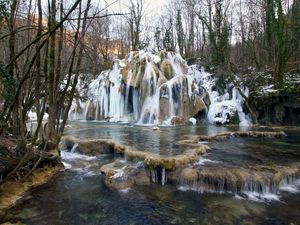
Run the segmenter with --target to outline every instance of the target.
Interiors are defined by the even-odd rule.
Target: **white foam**
[[[279,188],[280,192],[281,191],[292,193],[298,193],[300,190],[299,191],[299,186],[295,185],[286,185]]]
[[[124,170],[126,167],[126,166],[121,169],[117,169],[113,171],[115,171],[115,173],[112,177],[113,179],[122,178],[124,175]]]
[[[92,171],[89,171],[87,172],[83,175],[88,177],[97,175],[98,174]]]
[[[61,158],[64,160],[71,160],[71,161],[79,159],[87,161],[95,160],[96,158],[96,156],[88,156],[81,154],[73,152],[61,151]]]
[[[199,161],[194,164],[195,165],[204,165],[208,163],[212,163],[217,164],[221,162],[217,161],[216,161],[205,158],[200,157]]]
[[[71,169],[72,167],[72,165],[63,161],[62,162],[65,169]]]
[[[206,141],[199,141],[198,144],[208,144],[210,142]]]
[[[121,189],[118,191],[125,194],[128,193],[131,189],[130,188],[126,188],[125,189]]]
[[[197,189],[191,187],[186,185],[180,185],[182,186],[178,186],[177,189],[184,192],[191,191],[197,191]]]
[[[280,201],[280,196],[273,193],[266,193],[250,192],[244,192],[242,193],[246,195],[248,200],[258,202],[265,202],[276,201]]]

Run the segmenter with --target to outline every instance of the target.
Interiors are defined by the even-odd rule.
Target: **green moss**
[[[165,55],[163,51],[162,50],[159,54],[159,56],[161,60],[161,62],[163,62],[165,58]]]
[[[147,158],[144,160],[144,164],[145,164],[147,168],[152,170],[158,168],[158,167],[162,167],[169,171],[177,169],[176,168],[176,162],[174,158]]]
[[[163,66],[163,73],[164,75],[168,80],[172,78],[174,73],[174,71],[170,63],[164,63]]]

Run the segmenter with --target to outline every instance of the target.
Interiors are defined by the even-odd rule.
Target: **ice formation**
[[[134,121],[140,124],[150,124],[154,125],[163,124],[171,125],[172,118],[177,117],[182,118],[184,122],[188,122],[191,117],[197,120],[202,119],[207,117],[208,122],[214,124],[223,124],[231,122],[234,117],[238,118],[240,125],[251,125],[250,120],[243,110],[243,99],[235,87],[230,86],[232,91],[224,90],[224,94],[220,94],[215,88],[217,79],[198,65],[188,66],[186,62],[179,54],[168,52],[162,52],[158,55],[143,51],[131,52],[124,60],[116,60],[111,70],[103,72],[89,83],[86,91],[81,90],[83,85],[79,82],[78,89],[79,95],[84,95],[83,100],[74,99],[69,115],[69,119],[74,120],[106,120],[111,122],[128,121]],[[244,87],[244,94],[248,96],[248,89]]]

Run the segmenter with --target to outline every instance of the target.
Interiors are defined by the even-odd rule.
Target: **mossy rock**
[[[162,71],[164,76],[165,76],[167,80],[169,80],[174,77],[175,72],[171,64],[168,60],[164,60],[161,65],[161,71]]]

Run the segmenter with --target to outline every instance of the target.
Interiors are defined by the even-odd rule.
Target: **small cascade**
[[[109,79],[111,83],[110,87],[109,106],[109,114],[110,120],[111,122],[115,122],[120,121],[124,114],[124,100],[123,96],[125,87],[123,83],[122,82],[122,76],[121,76],[119,67],[117,63],[115,63],[112,71],[110,71],[109,75]]]
[[[133,117],[134,120],[137,121],[139,117],[139,99],[140,93],[139,95],[139,90],[134,89],[133,92]]]
[[[170,117],[175,116],[175,105],[173,95],[173,87],[172,83],[168,82],[167,84],[168,92],[169,108],[169,115],[172,116]]]
[[[144,76],[143,80],[145,84],[145,89],[144,91],[146,95],[146,97],[143,104],[139,121],[139,123],[154,124],[154,122],[158,119],[159,115],[159,95],[158,78],[151,64],[147,59],[146,61],[146,67]]]
[[[240,170],[236,169],[231,170],[211,167],[212,168],[204,168],[200,170],[194,169],[185,169],[182,173],[180,177],[178,182],[181,189],[195,190],[201,193],[229,193],[242,195],[247,194],[265,195],[268,194],[278,194],[280,190],[288,190],[288,187],[296,188],[297,184],[300,191],[300,173],[299,169],[293,171],[293,173],[284,175],[278,175],[278,173],[274,174],[270,172],[241,169]]]
[[[233,121],[238,122],[242,125],[250,125],[251,123],[248,117],[243,110],[244,101],[238,90],[230,83],[221,95],[216,87],[217,79],[211,74],[206,72],[198,66],[187,66],[186,62],[179,54],[170,52],[161,52],[159,56],[143,51],[129,53],[128,57],[123,60],[116,60],[111,70],[102,72],[99,76],[94,79],[87,80],[85,86],[82,81],[78,87],[78,92],[81,97],[74,100],[69,114],[69,120],[85,119],[90,120],[106,120],[111,122],[126,121],[134,121],[140,124],[164,124],[171,125],[173,117],[179,118],[184,123],[188,123],[189,119],[193,117],[198,121],[203,120],[207,113],[207,118],[210,123],[221,124],[229,123]],[[245,87],[242,91],[247,97],[250,91]]]
[[[76,145],[75,143],[70,151],[72,153],[76,153],[78,148],[78,144],[76,142]]]
[[[159,167],[155,169],[151,169],[150,172],[151,181],[154,183],[157,183],[162,185],[163,187],[167,182],[167,174],[165,168],[161,167]]]

